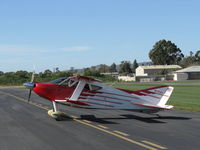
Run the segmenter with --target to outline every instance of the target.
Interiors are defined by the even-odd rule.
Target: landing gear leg
[[[57,105],[55,101],[52,101],[53,107],[53,111],[56,112],[57,112]]]
[[[48,111],[48,115],[55,119],[56,121],[60,121],[65,120],[68,118],[69,118],[65,113],[58,111],[57,105],[55,101],[52,101],[53,107],[53,109]]]

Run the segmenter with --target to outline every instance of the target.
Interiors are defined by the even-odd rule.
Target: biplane
[[[102,83],[98,80],[91,78],[83,76],[73,76],[60,78],[49,82],[27,82],[23,84],[26,88],[30,89],[29,95],[27,100],[30,101],[31,93],[32,90],[39,96],[48,100],[52,102],[53,109],[47,113],[56,119],[63,114],[57,109],[57,103],[65,104],[71,106],[80,107],[90,109],[115,109],[128,110],[146,113],[155,113],[161,110],[168,110],[174,107],[170,105],[166,105],[167,101],[168,101],[173,90],[173,87],[167,86],[159,86],[141,90],[134,91],[123,89],[118,88],[114,88],[108,85]]]

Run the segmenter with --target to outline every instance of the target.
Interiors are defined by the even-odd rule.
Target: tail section
[[[166,89],[164,94],[157,105],[160,106],[166,106],[164,107],[171,109],[169,108],[173,108],[173,106],[169,105],[165,105],[169,99],[172,93],[174,88],[172,87],[167,87],[167,89]]]
[[[172,93],[174,88],[169,86],[158,86],[160,87],[156,87],[142,90],[136,91],[134,91],[134,94],[136,94],[140,96],[141,96],[142,100],[136,103],[134,103],[134,104],[147,107],[155,108],[166,109],[170,109],[174,107],[170,105],[166,105],[166,104],[170,97]]]

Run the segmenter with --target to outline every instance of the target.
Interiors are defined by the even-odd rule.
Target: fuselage
[[[83,77],[70,77],[68,78],[64,78],[58,79],[54,81],[43,83],[36,82],[32,88],[35,93],[44,98],[54,102],[58,102],[86,108],[112,109],[117,109],[140,110],[151,110],[158,111],[161,109],[165,109],[165,105],[171,93],[170,87],[165,86],[161,86],[137,91],[133,91],[121,89],[117,89],[107,85],[101,83],[97,80],[91,78]],[[28,87],[31,83],[27,83]]]

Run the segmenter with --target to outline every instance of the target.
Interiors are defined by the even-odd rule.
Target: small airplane
[[[91,78],[83,76],[73,76],[60,78],[49,82],[33,82],[33,76],[31,82],[27,82],[23,84],[26,88],[30,89],[28,100],[29,103],[30,99],[32,90],[39,96],[51,101],[53,105],[53,109],[47,112],[49,115],[57,120],[62,120],[63,113],[59,111],[57,107],[57,103],[66,104],[72,106],[85,108],[100,109],[115,109],[128,110],[146,113],[155,113],[161,110],[168,110],[174,107],[166,104],[172,93],[174,87],[166,86],[160,86],[141,90],[135,91],[128,90],[116,88],[110,86],[102,83],[98,80]]]

